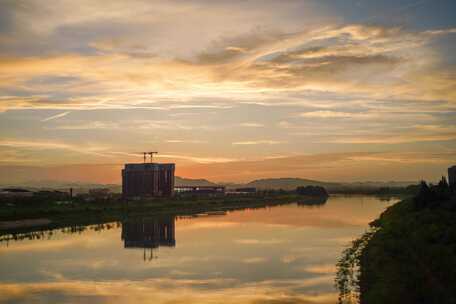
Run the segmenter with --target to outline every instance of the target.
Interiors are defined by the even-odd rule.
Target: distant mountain
[[[258,189],[276,189],[293,190],[297,188],[295,187],[302,186],[320,186],[329,188],[330,187],[341,186],[337,183],[324,182],[306,179],[298,178],[269,178],[267,179],[262,179],[254,180],[244,185],[247,187],[254,187]]]
[[[275,189],[294,190],[300,186],[320,186],[331,192],[367,189],[376,189],[386,187],[403,187],[419,183],[416,181],[391,181],[385,182],[373,181],[341,183],[331,182],[326,182],[300,178],[270,178],[254,180],[247,183],[215,183],[205,179],[193,179],[175,176],[175,186],[216,186],[222,184],[231,189],[246,187],[254,187],[260,190],[269,189]],[[115,184],[90,183],[78,182],[72,182],[49,180],[43,180],[41,181],[15,182],[9,183],[0,183],[0,188],[14,187],[23,188],[30,190],[51,189],[66,190],[73,188],[74,193],[86,192],[90,189],[97,188],[108,188],[112,192],[117,193],[121,193],[121,184]]]
[[[211,182],[205,179],[192,179],[175,176],[175,186],[217,186],[218,184]]]
[[[73,188],[76,193],[81,192],[86,192],[90,189],[97,188],[108,188],[112,192],[117,193],[121,193],[121,185],[117,184],[104,184],[94,183],[72,182],[65,182],[50,180],[45,180],[41,181],[29,181],[25,182],[5,183],[0,183],[0,188],[16,187],[20,188],[24,188],[30,190],[54,189],[63,190],[67,190]],[[209,181],[205,179],[194,179],[184,178],[176,176],[175,179],[175,186],[217,186],[218,184]]]
[[[121,193],[121,185],[115,184],[83,183],[85,182],[65,182],[49,180],[44,180],[42,181],[29,181],[25,182],[5,183],[0,183],[0,188],[5,188],[9,187],[22,188],[33,191],[44,190],[56,190],[67,191],[71,188],[73,189],[73,193],[82,193],[86,192],[90,189],[99,188],[108,188],[111,192],[116,193]]]
[[[406,187],[410,185],[414,185],[419,184],[419,181],[384,181],[386,182],[380,181],[366,181],[364,182],[359,182],[343,183],[342,185],[346,186],[355,187],[377,188],[384,187]]]
[[[114,184],[107,184],[93,183],[75,182],[71,182],[48,180],[42,180],[40,181],[27,181],[23,182],[3,183],[0,184],[0,187],[5,187],[9,186],[29,188],[44,189],[54,189],[75,188],[87,188],[112,187],[116,187],[120,185]]]

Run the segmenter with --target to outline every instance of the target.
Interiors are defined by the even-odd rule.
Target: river
[[[338,294],[334,286],[335,265],[343,249],[366,230],[369,222],[376,218],[385,208],[398,200],[385,201],[372,196],[332,196],[327,201],[312,205],[295,203],[273,207],[234,211],[224,214],[202,214],[198,216],[182,217],[178,215],[131,219],[118,223],[90,226],[82,230],[53,231],[38,239],[0,242],[0,303],[227,303],[251,303],[260,304],[293,303],[336,303]]]

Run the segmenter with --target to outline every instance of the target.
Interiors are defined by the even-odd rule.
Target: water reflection
[[[108,230],[119,227],[120,223],[116,222],[109,223],[102,223],[91,225],[76,225],[66,226],[59,228],[48,229],[44,228],[35,228],[21,229],[21,232],[11,232],[13,233],[4,232],[0,234],[0,244],[6,244],[7,247],[11,242],[21,241],[42,240],[48,240],[52,239],[54,235],[61,234],[81,234],[87,231],[99,231]]]
[[[337,292],[334,287],[335,265],[342,251],[350,241],[363,233],[369,222],[378,216],[389,204],[372,197],[331,197],[326,201],[302,202],[280,206],[188,216],[173,216],[126,218],[119,222],[54,230],[52,234],[34,234],[35,239],[10,242],[8,247],[0,245],[0,303],[129,303],[150,302],[162,304],[169,303],[234,303],[238,304],[281,303],[313,303],[328,304],[337,302]],[[152,259],[156,254],[161,258]]]
[[[327,203],[328,197],[312,197],[311,199],[303,200],[297,202],[297,205],[303,207],[313,207],[311,206],[320,207]]]
[[[171,247],[175,247],[176,243],[175,236],[175,216],[166,216],[168,217],[152,218],[135,218],[122,222],[121,238],[124,242],[124,248],[128,249],[131,248],[144,248],[144,260],[149,260],[154,259],[153,250],[161,246]],[[147,256],[147,249],[150,249]]]

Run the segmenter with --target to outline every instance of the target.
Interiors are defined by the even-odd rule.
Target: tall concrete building
[[[173,196],[174,192],[174,180],[175,164],[143,163],[138,164],[126,164],[122,172],[122,192],[123,196],[128,198],[139,197]]]
[[[453,167],[448,168],[448,181],[450,186],[456,187],[456,166],[451,166]]]

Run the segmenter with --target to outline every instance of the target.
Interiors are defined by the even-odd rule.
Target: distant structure
[[[127,198],[146,197],[169,196],[173,196],[174,192],[174,182],[175,164],[171,163],[167,164],[152,163],[153,155],[158,152],[143,152],[144,156],[144,163],[134,164],[126,164],[122,172],[122,195]],[[150,162],[146,162],[146,155],[150,155]]]
[[[94,189],[89,189],[88,193],[90,197],[97,198],[108,198],[110,194],[110,189],[108,188],[92,188]]]
[[[223,186],[187,186],[183,185],[185,186],[175,186],[174,188],[175,192],[180,194],[183,195],[204,195],[213,196],[224,195],[225,193],[225,187]]]
[[[236,187],[235,192],[240,193],[246,194],[251,193],[256,193],[257,191],[256,187],[245,187],[241,188],[237,188]]]
[[[16,198],[29,197],[33,196],[34,193],[31,191],[25,189],[17,188],[6,188],[0,190],[0,197],[7,197]]]
[[[456,166],[451,166],[453,167],[448,168],[448,177],[449,185],[455,187],[456,187]]]
[[[257,189],[254,187],[243,187],[239,188],[232,188],[227,190],[226,194],[231,196],[236,195],[254,195],[257,193]]]

